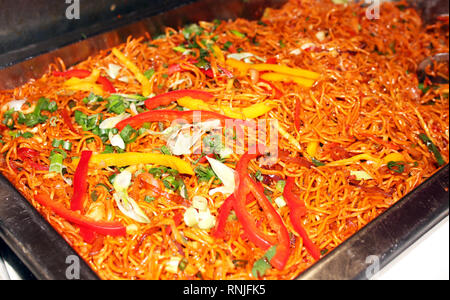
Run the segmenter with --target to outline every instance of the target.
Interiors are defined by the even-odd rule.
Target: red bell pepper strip
[[[213,236],[217,238],[223,238],[225,234],[225,226],[231,211],[233,208],[233,202],[235,201],[234,196],[234,194],[232,194],[227,198],[219,209],[219,213],[217,219],[216,227],[212,233]],[[255,197],[251,193],[247,195],[247,204],[250,203],[255,200]]]
[[[35,159],[39,156],[39,152],[36,150],[29,148],[24,147],[18,149],[17,152],[19,159],[30,164],[33,169],[40,171],[48,171],[50,167],[42,165],[32,160]]]
[[[277,63],[277,58],[275,57],[270,57],[272,58],[268,58],[266,61],[267,64],[277,64],[278,62]]]
[[[47,208],[52,210],[56,214],[70,222],[95,232],[99,234],[105,235],[118,236],[122,236],[126,235],[126,228],[119,222],[96,221],[88,217],[81,215],[74,211],[70,210],[65,207],[60,203],[51,200],[48,194],[42,193],[37,194],[33,197],[37,202]]]
[[[250,160],[255,158],[260,154],[251,154],[245,153],[238,162],[236,166],[236,179],[235,200],[233,204],[237,216],[244,229],[245,232],[251,241],[260,248],[267,249],[276,243],[273,239],[262,232],[258,229],[252,217],[246,209],[245,205],[246,195],[251,192],[260,204],[270,222],[271,227],[277,232],[278,240],[277,250],[275,255],[270,261],[272,265],[278,269],[283,269],[286,263],[290,253],[289,245],[290,241],[288,232],[283,222],[281,217],[276,211],[264,194],[262,186],[256,184],[248,173],[248,164]]]
[[[209,65],[205,67],[198,67],[202,73],[206,76],[210,78],[214,78],[214,73],[210,67]],[[194,65],[198,63],[198,60],[194,58],[190,58],[186,61],[189,63]]]
[[[74,175],[73,186],[74,184],[74,190],[70,206],[71,210],[78,210],[82,212],[83,208],[83,202],[85,198],[87,190],[87,180],[88,164],[90,159],[92,155],[92,151],[83,151],[82,153]]]
[[[168,75],[171,75],[175,73],[181,72],[185,69],[179,64],[173,64],[168,67]]]
[[[270,262],[276,269],[282,270],[286,264],[290,254],[290,239],[288,231],[281,217],[267,198],[264,192],[264,187],[260,184],[258,185],[248,174],[246,182],[251,186],[251,191],[255,197],[265,213],[271,227],[277,234],[278,240],[278,244],[276,249],[276,253],[270,261]]]
[[[300,131],[300,127],[301,123],[300,116],[301,105],[299,100],[297,99],[296,103],[295,101],[294,119],[294,125],[297,131]]]
[[[78,133],[78,131],[74,126],[72,122],[71,118],[68,111],[64,108],[61,111],[61,115],[66,125],[72,132],[77,133]]]
[[[206,69],[204,68],[200,68],[200,70],[201,70],[203,74],[209,78],[214,78],[214,73],[212,69],[210,68]]]
[[[214,95],[208,92],[199,90],[190,90],[187,89],[183,90],[179,90],[173,91],[166,93],[160,94],[151,98],[150,98],[145,101],[145,105],[147,109],[152,110],[160,106],[166,106],[184,97],[190,97],[195,99],[199,99],[204,101],[208,101],[214,99]]]
[[[92,151],[83,151],[81,155],[80,161],[77,166],[74,176],[74,190],[73,195],[71,201],[71,210],[77,211],[78,209],[81,213],[83,209],[83,203],[86,195],[87,189],[87,178],[88,164],[89,160],[92,155]],[[80,234],[85,242],[91,243],[97,238],[96,233],[86,227],[80,226]]]
[[[229,195],[226,199],[222,205],[219,210],[219,214],[218,214],[216,226],[212,234],[215,238],[220,238],[224,237],[225,231],[224,231],[226,223],[226,222],[231,211],[233,206],[233,202],[235,201],[234,196],[234,194]]]
[[[69,78],[75,77],[80,78],[80,79],[88,77],[91,73],[91,72],[87,70],[77,69],[71,69],[73,70],[63,71],[54,71],[52,74],[54,75],[52,76]]]
[[[88,77],[91,73],[91,72],[87,70],[77,69],[71,69],[73,70],[63,71],[65,72],[56,71],[52,72],[53,76],[60,77],[70,78],[75,77],[80,78],[80,79]],[[104,90],[110,93],[116,93],[116,90],[113,85],[107,78],[103,76],[99,76],[98,80],[97,78],[97,83],[101,84]]]
[[[48,171],[49,169],[49,167],[48,166],[44,166],[40,164],[33,162],[30,163],[30,164],[32,168],[38,171]]]
[[[246,234],[249,240],[255,244],[256,246],[265,250],[276,244],[276,240],[264,233],[258,228],[256,223],[254,219],[251,215],[246,209],[246,195],[250,193],[250,189],[243,181],[235,191],[235,201],[233,202],[233,206],[235,210],[236,215]]]
[[[188,70],[190,70],[185,68],[180,64],[176,63],[177,64],[171,64],[168,68],[168,75],[172,75],[172,74]],[[198,60],[193,58],[188,58],[186,62],[193,65],[198,63]]]
[[[286,184],[283,193],[283,195],[290,210],[290,219],[293,226],[296,231],[301,237],[303,239],[303,243],[308,252],[312,255],[314,259],[319,260],[321,255],[319,248],[311,241],[306,231],[303,227],[301,223],[301,217],[306,214],[306,207],[303,201],[298,197],[293,194],[292,190],[295,184],[295,181],[293,177],[287,177]]]
[[[101,84],[103,88],[103,90],[109,93],[115,93],[117,92],[115,88],[111,82],[105,77],[103,76],[99,76],[98,80],[97,78],[97,83]]]
[[[121,121],[116,126],[117,129],[122,130],[125,126],[129,125],[136,129],[140,128],[144,123],[153,122],[163,121],[167,121],[182,120],[191,123],[199,117],[202,120],[197,120],[199,121],[217,119],[224,123],[224,121],[228,119],[233,119],[215,112],[208,111],[194,110],[186,111],[164,110],[153,110],[151,111],[144,112]]]
[[[295,184],[295,179],[292,177],[287,177],[286,179],[286,183],[283,192],[283,196],[289,205],[289,206],[291,210],[291,214],[295,214],[296,217],[301,217],[305,215],[306,213],[306,207],[303,201],[292,192],[293,189]]]
[[[80,227],[80,231],[79,233],[80,235],[86,243],[91,244],[97,239],[97,233],[85,227],[81,226],[78,227]]]
[[[31,159],[36,158],[38,155],[39,157],[39,152],[36,150],[30,148],[22,147],[17,150],[18,157],[22,160]]]

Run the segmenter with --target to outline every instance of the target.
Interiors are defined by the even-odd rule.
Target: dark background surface
[[[192,2],[192,0],[98,0],[91,1],[83,0],[79,0],[80,6],[80,18],[71,20],[66,18],[66,12],[71,4],[66,4],[66,0],[0,0],[0,54],[19,49],[31,44],[83,28],[87,28],[93,25],[118,20],[123,16],[138,12],[142,15],[164,8],[172,8],[181,4]],[[71,3],[76,0],[70,0]]]
[[[37,42],[65,34],[83,28],[88,28],[96,24],[114,23],[125,16],[133,16],[137,19],[173,8],[186,3],[195,2],[195,0],[96,0],[92,1],[82,0],[0,0],[0,54],[16,50]],[[448,0],[409,0],[426,13],[424,17],[427,21],[433,15],[448,12],[449,4]],[[68,20],[65,13],[74,1],[80,1],[80,19]]]

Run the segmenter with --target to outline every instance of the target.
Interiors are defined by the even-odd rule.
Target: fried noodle
[[[440,164],[429,145],[434,145],[446,164],[449,159],[449,117],[448,84],[432,84],[429,79],[420,83],[416,74],[418,63],[431,55],[448,52],[448,19],[442,19],[431,25],[425,25],[416,11],[403,3],[382,3],[380,19],[366,19],[365,8],[357,4],[338,5],[329,1],[291,0],[279,9],[267,9],[260,21],[239,19],[226,21],[203,22],[180,29],[167,28],[161,37],[132,37],[115,48],[136,66],[136,71],[110,49],[104,50],[69,68],[61,59],[49,66],[46,74],[15,89],[0,91],[1,119],[0,170],[93,269],[103,279],[293,279],[316,262],[290,220],[291,206],[275,204],[284,194],[276,184],[292,176],[295,183],[293,194],[305,204],[301,224],[312,242],[324,256],[436,172]],[[209,92],[215,98],[204,101],[217,112],[243,108],[269,100],[270,109],[254,119],[275,119],[282,128],[277,142],[279,155],[275,164],[265,166],[259,159],[249,161],[249,172],[262,187],[289,233],[289,256],[283,269],[270,267],[255,274],[255,262],[263,258],[267,250],[255,245],[232,210],[225,223],[223,236],[216,237],[212,226],[206,229],[187,225],[184,216],[196,196],[206,200],[210,215],[216,219],[228,195],[219,191],[211,195],[209,190],[222,186],[215,176],[203,180],[197,171],[199,166],[206,170],[210,165],[200,153],[175,155],[194,167],[196,174],[178,173],[171,177],[184,183],[187,195],[164,184],[168,177],[151,175],[146,170],[159,167],[161,163],[139,163],[132,166],[89,166],[82,214],[97,221],[118,222],[126,228],[126,234],[117,236],[95,234],[94,239],[88,242],[77,225],[36,200],[36,194],[42,194],[69,209],[74,192],[75,162],[83,151],[92,151],[94,156],[112,149],[109,140],[82,126],[75,112],[82,112],[86,117],[102,113],[103,120],[119,115],[107,100],[112,94],[152,96],[185,89]],[[160,153],[168,143],[160,133],[172,125],[169,120],[151,121],[122,151],[114,147],[114,153],[131,152]],[[139,222],[123,213],[113,195],[117,189],[110,178],[125,170],[132,172],[132,184],[127,187],[129,195],[138,205],[149,221]],[[57,103],[57,111],[41,111],[47,119],[31,127],[20,121],[20,113],[11,111],[8,103],[14,100],[26,99],[19,111],[30,115],[41,96]],[[258,229],[275,241],[279,238],[256,196],[247,198],[246,209],[255,221]],[[320,75],[317,79],[283,75],[271,75],[272,70],[260,70],[256,65],[262,63],[310,71]],[[50,172],[55,139],[72,143],[64,159],[62,172]],[[54,75],[69,70],[101,71],[97,81],[76,77],[89,88],[69,84],[68,77]],[[147,111],[142,104],[125,106],[124,112],[133,118]],[[448,65],[437,64],[427,70],[430,76],[437,74],[448,79]],[[233,170],[243,154],[235,151],[223,162]],[[175,101],[154,110],[184,110]],[[230,56],[247,65],[247,71],[228,63]],[[108,91],[100,77],[105,77],[117,92]],[[116,75],[112,74],[110,65],[119,67]],[[251,53],[246,59],[238,58],[241,53]],[[248,145],[244,142],[241,150],[248,151]],[[103,95],[94,95],[98,89]],[[101,96],[97,102],[92,96]],[[428,142],[419,137],[428,137]]]

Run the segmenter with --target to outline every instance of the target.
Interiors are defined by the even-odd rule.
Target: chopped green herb
[[[439,166],[441,166],[445,164],[445,160],[443,158],[436,145],[432,142],[428,136],[422,133],[418,135],[420,136],[419,137],[425,144],[429,150],[429,151],[433,153],[437,162]]]
[[[155,200],[155,198],[151,196],[147,195],[146,195],[144,199],[145,202],[149,203]]]
[[[184,53],[186,50],[187,52],[187,49],[181,46],[178,46],[174,47],[171,49],[177,52]]]
[[[421,93],[425,94],[431,89],[436,89],[439,87],[435,85],[430,85],[425,87],[425,84],[423,83],[419,83],[418,88],[423,92]]]
[[[38,124],[43,123],[48,120],[48,116],[42,115],[41,112],[46,111],[53,113],[57,110],[57,105],[55,101],[50,101],[49,99],[41,97],[38,101],[34,110],[32,113],[26,114],[19,112],[18,120],[17,120],[19,124],[24,124],[28,127],[33,127]],[[4,123],[6,125],[9,127],[8,125]]]
[[[261,172],[261,171],[258,170],[254,175],[255,179],[261,182],[265,179],[264,178]]]
[[[311,159],[312,163],[316,166],[323,166],[326,164],[322,162],[313,157],[311,157]]]
[[[219,178],[216,175],[210,166],[199,166],[195,168],[194,171],[196,174],[199,182],[209,182],[210,179],[214,177],[217,178],[214,180],[221,182]]]
[[[125,110],[129,107],[129,103],[125,101],[124,102],[124,97],[120,95],[111,95],[111,96],[107,98],[108,103],[106,106],[108,112],[112,112],[118,114],[125,112]]]
[[[233,44],[229,41],[225,42],[223,46],[223,50],[227,51],[232,45]]]
[[[203,32],[205,30],[198,25],[194,23],[195,24],[190,24],[186,26],[182,29],[182,33],[185,39],[188,40],[192,38],[192,37],[196,35],[201,35]]]
[[[33,133],[29,132],[26,132],[21,135],[23,138],[32,138],[34,136]]]
[[[56,148],[57,149],[52,150],[51,154],[49,158],[50,159],[49,172],[54,172],[60,174],[62,174],[63,168],[63,160],[67,157],[67,153],[64,150]]]
[[[15,109],[10,109],[4,113],[4,118],[2,122],[2,123],[10,129],[14,129],[14,120],[13,115],[15,111],[13,110]]]
[[[328,253],[329,250],[327,249],[322,249],[320,252],[321,255],[326,255],[324,254]]]
[[[150,79],[153,75],[155,72],[156,71],[152,68],[150,69],[149,69],[144,72],[144,76],[148,79]]]
[[[98,195],[98,194],[95,190],[91,192],[91,198],[93,202],[97,201],[99,196]]]
[[[69,151],[70,151],[72,147],[72,143],[68,141],[63,141],[62,146],[63,149]]]
[[[100,96],[93,94],[95,93],[90,93],[88,97],[86,97],[81,101],[86,104],[92,104],[96,102],[100,102],[103,101],[103,98]]]
[[[139,134],[138,135],[138,131],[134,129],[131,125],[126,125],[120,133],[120,136],[123,140],[125,144],[129,144],[134,142],[137,138]]]
[[[172,155],[171,151],[170,150],[167,146],[164,145],[159,149],[162,154],[168,155]]]
[[[89,116],[80,111],[76,110],[74,113],[75,118],[75,122],[81,126],[82,126],[83,131],[90,131],[97,127],[97,126],[101,121],[104,115],[100,114],[96,114],[91,116]]]
[[[112,184],[114,184],[114,181],[117,175],[118,174],[112,174],[112,175],[108,177],[108,181]]]
[[[403,173],[405,168],[405,162],[399,161],[398,162],[394,161],[389,161],[387,164],[387,166],[389,169],[390,170],[397,173]]]
[[[284,190],[285,184],[286,186],[286,181],[284,180],[278,180],[276,184],[276,190],[282,193]]]
[[[276,245],[268,249],[267,251],[262,258],[256,261],[255,262],[252,268],[252,273],[254,277],[259,278],[265,275],[266,271],[272,268],[270,261],[272,259],[276,252]]]
[[[114,147],[110,145],[105,145],[104,152],[103,150],[102,154],[107,154],[114,153]]]
[[[9,135],[13,138],[15,138],[13,139],[17,138],[21,136],[21,133],[18,131],[9,131],[8,134]]]
[[[267,24],[262,21],[259,20],[257,23],[258,25],[265,26],[269,26]]]
[[[236,36],[241,38],[245,38],[246,36],[246,35],[236,30],[230,30],[230,32]]]
[[[178,265],[178,269],[182,271],[184,271],[188,264],[188,261],[184,256],[180,261]]]

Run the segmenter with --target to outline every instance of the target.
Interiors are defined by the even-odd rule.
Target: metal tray
[[[258,19],[266,6],[280,6],[285,0],[244,0],[154,1],[143,4],[136,0],[134,10],[118,18],[87,24],[53,37],[44,35],[38,42],[0,54],[0,89],[12,88],[22,84],[32,78],[37,78],[45,72],[49,63],[53,63],[56,57],[61,57],[68,66],[81,61],[97,51],[125,42],[128,35],[139,36],[148,31],[152,36],[160,33],[165,26],[179,27],[187,23],[203,20],[245,18]],[[380,269],[388,263],[449,214],[449,168],[448,164],[407,195],[299,276],[298,279],[366,279],[373,275],[371,267],[375,261]],[[66,272],[72,256],[79,257],[66,242],[4,177],[0,174],[0,236],[37,279],[67,279]],[[425,14],[424,18],[429,21],[437,14],[448,13],[448,1],[421,1],[415,0]],[[79,279],[98,279],[98,277],[81,258]]]

